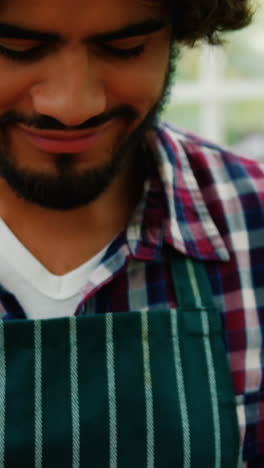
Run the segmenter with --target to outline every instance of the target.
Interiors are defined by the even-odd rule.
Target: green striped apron
[[[207,278],[201,263],[178,257],[172,259],[172,275],[179,304],[177,309],[141,312],[100,314],[93,316],[31,321],[23,320],[0,322],[0,467],[15,468],[59,468],[234,468],[238,466],[239,436],[232,385],[224,347],[219,312],[214,308]]]

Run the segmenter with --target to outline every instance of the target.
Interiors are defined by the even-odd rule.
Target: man
[[[258,164],[235,156],[193,136],[184,135],[157,119],[169,94],[178,47],[206,38],[212,43],[220,42],[218,31],[237,29],[249,23],[250,13],[246,0],[190,0],[181,2],[150,0],[0,0],[0,216],[1,294],[0,357],[0,466],[15,467],[149,467],[261,467],[264,462],[263,342],[264,278],[263,222],[264,176]]]

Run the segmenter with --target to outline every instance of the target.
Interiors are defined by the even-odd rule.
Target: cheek
[[[148,60],[143,58],[136,63],[132,64],[129,66],[120,67],[118,71],[114,70],[106,76],[108,76],[106,87],[108,90],[110,95],[119,102],[130,105],[137,108],[141,113],[145,113],[160,97],[162,92],[166,75],[168,63],[168,55],[164,54],[162,57],[152,56]]]
[[[30,87],[31,79],[32,78],[29,73],[22,72],[15,67],[4,70],[4,66],[1,71],[0,90],[0,112],[2,113],[12,107],[16,106],[25,94],[27,89]],[[0,60],[0,68],[2,66]]]

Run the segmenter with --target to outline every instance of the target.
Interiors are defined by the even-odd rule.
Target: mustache
[[[115,118],[120,118],[127,119],[133,121],[138,117],[138,113],[132,108],[128,106],[120,106],[106,113],[95,116],[83,123],[78,126],[72,127],[66,126],[59,121],[49,116],[44,115],[28,117],[21,114],[15,111],[9,111],[0,116],[0,127],[17,124],[19,123],[35,129],[48,130],[52,130],[73,131],[90,129],[98,127]]]

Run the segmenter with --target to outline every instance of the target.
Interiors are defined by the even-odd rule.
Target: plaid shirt
[[[159,122],[148,136],[146,143],[157,162],[150,167],[142,198],[135,211],[126,230],[113,241],[102,261],[91,275],[83,292],[83,299],[75,314],[118,312],[176,307],[177,302],[172,285],[165,248],[169,246],[186,255],[203,261],[211,284],[215,302],[222,312],[226,348],[231,368],[243,446],[243,458],[249,462],[245,466],[251,468],[264,467],[264,357],[263,349],[264,315],[264,172],[260,164],[235,156],[229,152],[189,134],[178,132],[169,125]],[[26,318],[25,313],[14,297],[3,288],[0,294],[3,319]]]

